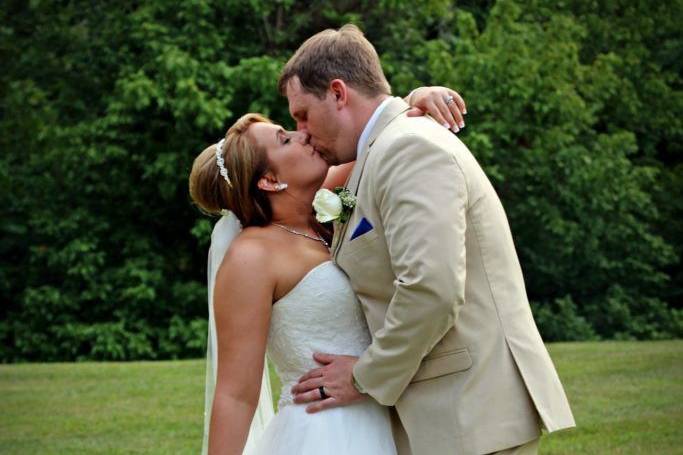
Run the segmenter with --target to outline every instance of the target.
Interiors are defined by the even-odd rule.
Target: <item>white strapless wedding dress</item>
[[[293,404],[290,388],[309,370],[320,366],[311,358],[314,352],[359,356],[367,348],[371,339],[361,307],[345,274],[331,260],[314,267],[289,293],[276,302],[273,306],[268,339],[267,352],[282,382],[282,390],[277,413],[269,423],[263,435],[245,455],[396,455],[388,410],[369,398],[357,403],[312,414],[305,413],[306,405]]]

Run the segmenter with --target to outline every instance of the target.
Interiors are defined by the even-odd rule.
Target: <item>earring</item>
[[[285,183],[278,183],[275,185],[275,189],[278,191],[281,191],[287,188],[289,186]]]

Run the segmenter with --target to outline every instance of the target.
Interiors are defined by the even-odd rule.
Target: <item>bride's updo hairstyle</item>
[[[272,217],[272,209],[266,194],[257,187],[257,183],[270,167],[265,148],[256,145],[255,141],[245,133],[251,124],[262,122],[273,123],[260,114],[250,113],[239,118],[227,132],[223,146],[223,159],[231,184],[227,182],[221,174],[216,159],[217,144],[209,146],[195,159],[189,178],[189,189],[192,200],[205,213],[218,215],[224,208],[233,211],[244,227],[268,225]]]

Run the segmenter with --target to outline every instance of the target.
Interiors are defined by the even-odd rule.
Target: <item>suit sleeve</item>
[[[354,368],[354,376],[363,389],[383,405],[394,405],[418,370],[422,360],[453,326],[465,294],[465,242],[467,191],[465,176],[451,153],[421,136],[405,135],[383,150],[376,163],[377,170],[371,173],[374,196],[381,217],[394,276],[394,292],[386,313],[384,327],[376,332],[372,343],[359,359]]]

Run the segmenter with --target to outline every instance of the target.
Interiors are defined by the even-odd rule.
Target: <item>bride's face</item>
[[[328,165],[309,142],[309,136],[305,133],[285,130],[279,125],[268,123],[254,123],[249,128],[248,132],[259,145],[265,148],[271,169],[279,182],[287,183],[289,189],[302,188],[319,188],[327,175]]]

